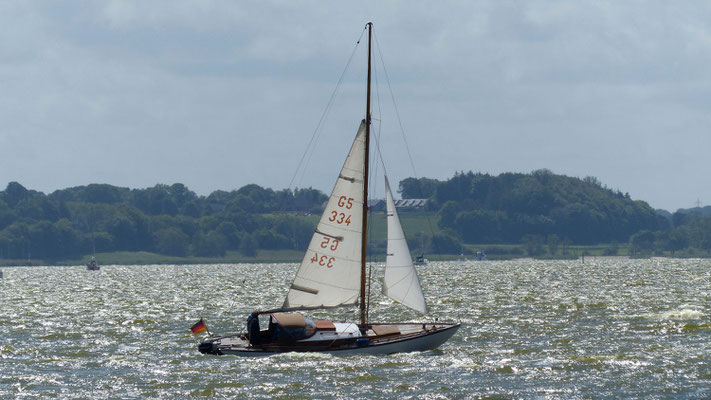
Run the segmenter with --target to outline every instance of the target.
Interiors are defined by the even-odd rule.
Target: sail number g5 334
[[[335,210],[330,213],[328,220],[332,222],[336,222],[338,224],[346,224],[348,227],[351,223],[351,215],[343,212],[339,212]],[[353,205],[354,198],[344,196],[340,196],[338,200],[337,204],[340,208],[351,209]]]

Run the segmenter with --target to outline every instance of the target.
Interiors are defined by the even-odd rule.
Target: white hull
[[[252,346],[238,335],[220,337],[207,339],[201,343],[199,348],[201,352],[222,355],[228,354],[247,357],[260,357],[289,352],[314,352],[339,356],[364,355],[380,355],[404,352],[425,351],[437,348],[453,336],[461,325],[457,323],[448,323],[446,324],[437,324],[425,330],[421,330],[411,333],[385,337],[360,337],[369,339],[367,343],[359,343],[355,340],[337,345],[333,345],[333,341],[324,341],[327,343],[312,342],[307,346],[302,345],[298,342],[291,346]],[[392,326],[411,327],[415,324],[392,324]]]

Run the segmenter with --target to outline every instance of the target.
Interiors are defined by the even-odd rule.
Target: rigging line
[[[375,148],[373,151],[377,156],[383,169],[383,173],[387,176],[384,161],[380,147],[380,138],[382,135],[382,128],[383,124],[381,119],[377,119],[377,129],[373,136],[375,140]],[[378,260],[373,261],[375,257],[371,254],[367,280],[368,286],[367,290],[366,313],[366,317],[369,316],[369,310],[373,281],[372,283],[373,264]],[[382,119],[382,109],[379,93],[380,93],[378,76],[377,63],[373,63],[373,74],[375,86],[375,94],[379,115]],[[377,192],[378,183],[375,177],[377,177],[379,164],[375,162],[371,175],[369,192],[374,199]],[[373,237],[369,234],[373,231],[373,224],[368,224],[368,238]],[[369,209],[369,216],[373,216]],[[372,114],[371,116],[371,124],[373,123]]]
[[[376,145],[375,145],[377,157],[378,158],[383,169],[383,173],[386,177],[388,175],[384,159],[381,148],[380,142],[380,138],[382,135],[383,119],[382,102],[380,96],[379,83],[378,76],[377,63],[373,62],[373,67],[376,89],[375,93],[377,102],[378,112],[379,117],[378,122],[378,131],[375,137]],[[377,41],[376,46],[377,48]]]
[[[385,63],[377,37],[373,32],[374,40],[383,69],[386,81],[389,91],[395,112],[396,116],[407,152],[410,163],[412,169],[416,179],[419,179],[416,172],[413,160],[405,134],[404,128],[400,117],[398,108],[395,99],[394,95]]]
[[[295,170],[288,187],[291,188],[308,154],[313,150],[312,146],[316,140],[326,118],[344,79],[345,75],[349,68],[360,43],[367,28],[364,28],[360,35],[344,69],[338,81],[316,126],[309,142]],[[303,170],[302,172],[302,179],[303,177]]]
[[[372,252],[367,255],[369,260],[368,265],[366,307],[366,319],[368,319],[369,315],[373,286],[372,276],[375,265],[378,261],[376,256]],[[376,196],[378,186],[376,177],[378,176],[378,163],[374,163],[370,174],[372,178],[369,180],[370,186],[369,193],[371,198],[375,198]],[[374,229],[374,223],[368,223],[368,239],[372,238],[371,234]],[[377,143],[379,133],[380,135],[381,124],[379,120],[377,131],[371,136],[375,138]],[[368,208],[368,216],[370,219],[373,215],[372,209]],[[373,153],[378,153],[377,144],[373,150]],[[376,94],[378,89],[377,84],[377,77],[376,80]],[[374,74],[372,75],[377,76],[373,69]],[[371,115],[371,124],[373,121]]]
[[[380,118],[377,119],[377,130],[373,136],[375,140],[374,152],[380,161],[380,166],[382,166],[384,175],[387,175],[380,144],[380,139],[382,135],[382,128],[383,124],[382,119],[382,111],[379,93],[379,85],[377,64],[373,62],[373,74],[375,86],[375,94],[378,110],[378,114]],[[376,182],[378,164],[376,163],[374,167],[374,172],[371,178],[371,191],[373,195],[372,198],[376,194],[378,185]]]
[[[380,119],[379,118],[378,130],[377,134],[375,138],[376,142],[376,149],[378,158],[383,169],[383,174],[387,177],[387,170],[385,164],[384,156],[383,156],[380,143],[380,139],[382,135],[382,130],[383,124],[382,117],[383,119],[382,102],[380,96],[378,76],[376,67],[377,63],[374,63],[374,74],[376,85],[376,96],[379,115]]]
[[[401,118],[400,117],[394,94],[385,63],[375,31],[373,31],[373,36],[377,51],[381,61],[384,73],[393,104],[396,116],[400,129],[413,173],[415,179],[419,180],[414,164],[405,133]],[[431,219],[425,209],[425,214],[432,237],[433,243],[434,243],[438,253],[440,253],[440,248],[435,237],[434,230]],[[418,185],[418,190],[420,190],[420,196],[424,196],[423,195]]]
[[[345,75],[348,70],[365,31],[365,27],[356,43],[346,66],[340,77],[335,89],[330,98],[327,107],[321,117],[312,137],[313,147],[311,147],[311,141],[308,146],[307,151],[304,155],[306,158],[306,164],[309,164],[312,157],[316,150],[316,144],[318,141],[323,130],[323,127],[328,114],[333,105],[342,85]],[[301,172],[301,176],[298,182],[302,181],[306,172],[306,167]],[[298,169],[295,173],[298,173]]]

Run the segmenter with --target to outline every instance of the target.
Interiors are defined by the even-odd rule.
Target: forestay
[[[387,178],[385,179],[386,195],[387,233],[387,251],[386,264],[383,288],[383,293],[392,299],[401,303],[406,306],[422,313],[427,313],[427,308],[415,267],[414,267],[407,242],[399,220]]]
[[[288,309],[301,309],[335,307],[343,305],[353,305],[358,303],[360,291],[361,269],[363,194],[365,151],[365,121],[361,125],[332,192],[294,280],[286,297],[283,308]]]

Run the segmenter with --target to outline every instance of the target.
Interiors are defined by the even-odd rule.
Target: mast
[[[361,265],[361,283],[360,292],[361,296],[360,303],[360,321],[361,325],[366,325],[366,310],[367,306],[366,299],[366,261],[367,239],[368,200],[369,153],[370,128],[371,118],[370,113],[371,91],[371,52],[372,30],[372,22],[368,22],[368,54],[366,102],[365,131],[365,149],[363,195],[362,236]]]

